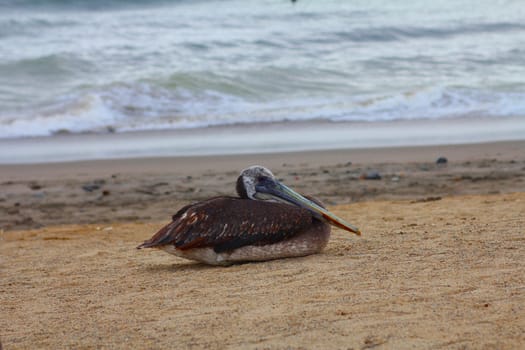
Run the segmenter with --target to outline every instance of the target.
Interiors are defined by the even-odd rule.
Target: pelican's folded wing
[[[159,230],[151,239],[144,242],[138,249],[173,244],[177,248],[182,250],[205,247],[213,247],[216,252],[221,252],[248,245],[258,245],[275,243],[294,236],[312,224],[312,216],[308,210],[282,203],[259,201],[229,197],[217,197],[195,204],[184,207],[173,216],[173,221]]]

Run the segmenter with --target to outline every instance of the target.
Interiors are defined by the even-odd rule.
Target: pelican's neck
[[[243,199],[250,199],[247,192],[243,178],[243,176],[239,176],[236,183],[236,190],[239,197]]]

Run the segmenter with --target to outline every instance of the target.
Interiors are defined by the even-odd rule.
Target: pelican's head
[[[264,167],[256,165],[243,170],[237,180],[237,192],[241,198],[256,200],[265,200],[282,202],[304,208],[310,211],[316,218],[327,222],[333,225],[359,235],[361,234],[358,228],[346,222],[332,213],[286,186],[277,180],[271,171]]]

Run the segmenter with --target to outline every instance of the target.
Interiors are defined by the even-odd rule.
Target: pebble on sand
[[[366,173],[363,173],[360,177],[360,179],[365,180],[381,180],[382,177],[378,171],[370,171]]]
[[[442,156],[440,157],[436,160],[436,164],[446,164],[448,163],[448,159],[445,157]]]

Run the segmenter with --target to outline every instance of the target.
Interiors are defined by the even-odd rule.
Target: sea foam
[[[525,93],[524,8],[519,1],[508,2],[503,6],[484,0],[473,5],[456,1],[424,2],[380,0],[369,2],[313,1],[258,1],[224,0],[219,7],[217,1],[164,1],[114,0],[108,1],[8,0],[0,3],[0,138],[47,136],[68,133],[116,133],[145,130],[194,128],[237,124],[276,123],[315,120],[334,122],[378,122],[404,120],[428,120],[458,118],[492,118],[525,117]]]
[[[117,86],[100,91],[89,91],[82,94],[64,96],[60,102],[0,119],[0,135],[5,138],[36,136],[47,136],[66,133],[99,133],[171,129],[183,129],[224,125],[322,120],[334,122],[367,122],[475,117],[525,117],[525,93],[498,93],[468,89],[456,89],[440,87],[404,92],[395,95],[341,96],[329,98],[319,98],[264,101],[255,101],[214,91],[203,91],[195,92],[184,89],[168,90],[143,83],[136,86]]]

